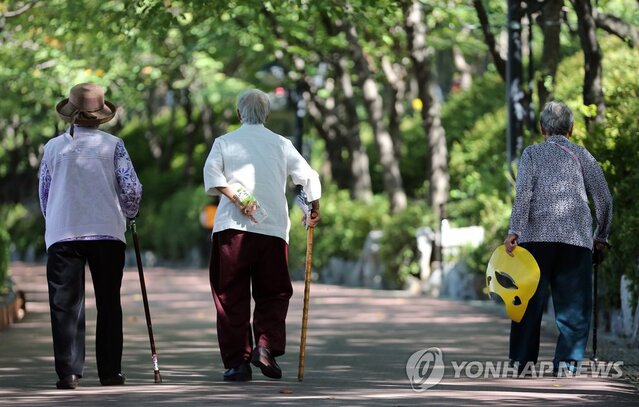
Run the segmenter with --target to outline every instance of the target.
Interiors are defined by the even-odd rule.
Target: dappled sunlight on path
[[[329,405],[340,406],[425,405],[502,405],[515,404],[538,405],[636,405],[639,400],[635,388],[621,379],[586,378],[560,379],[547,376],[535,379],[514,379],[510,377],[456,377],[452,362],[468,361],[505,363],[507,359],[509,320],[467,303],[410,296],[403,292],[362,289],[312,284],[304,382],[296,381],[300,334],[303,284],[296,281],[288,319],[288,352],[278,360],[285,374],[281,381],[266,380],[256,368],[251,383],[226,383],[221,380],[223,369],[217,345],[214,308],[206,270],[144,269],[160,369],[164,383],[155,385],[137,270],[127,268],[122,289],[125,338],[123,369],[128,379],[124,387],[101,387],[97,378],[94,353],[95,309],[89,273],[87,277],[87,364],[80,387],[73,392],[54,389],[55,384],[44,266],[13,264],[12,272],[20,289],[26,291],[28,315],[25,320],[0,333],[0,405],[23,406],[98,406],[102,405],[137,406],[155,404],[171,406],[230,405]],[[441,383],[421,392],[413,391],[406,374],[406,362],[414,352],[433,347],[441,349],[445,364],[445,374]],[[550,361],[553,349],[552,337],[543,339],[540,359]]]

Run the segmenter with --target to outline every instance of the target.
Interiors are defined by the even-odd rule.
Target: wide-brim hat
[[[104,91],[99,85],[92,83],[82,83],[74,86],[70,91],[69,97],[59,102],[56,106],[56,110],[59,116],[65,121],[69,123],[81,125],[96,125],[108,122],[115,116],[117,108],[114,104],[104,99]]]

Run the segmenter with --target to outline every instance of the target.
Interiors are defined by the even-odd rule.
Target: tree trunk
[[[476,10],[477,15],[480,22],[483,34],[490,53],[492,56],[497,71],[504,81],[506,81],[506,61],[501,57],[499,49],[494,35],[493,35],[487,13],[481,0],[473,0],[473,4]]]
[[[583,102],[585,106],[595,105],[596,109],[595,122],[600,122],[604,120],[605,104],[602,86],[602,53],[596,37],[596,26],[593,14],[592,6],[590,0],[573,0],[573,5],[578,17],[578,30],[582,49],[584,53],[584,62],[585,72],[583,90]],[[592,118],[587,118],[587,122],[591,122]]]
[[[340,105],[344,108],[343,132],[347,140],[351,157],[351,171],[353,178],[350,191],[353,198],[362,200],[367,203],[372,203],[372,184],[370,174],[369,157],[364,145],[361,142],[359,121],[357,113],[357,107],[350,74],[347,68],[347,63],[346,59],[342,57],[335,66],[336,73],[343,95]]]
[[[438,224],[446,210],[449,185],[449,177],[447,163],[447,147],[444,128],[441,123],[440,112],[440,102],[436,96],[436,83],[433,77],[431,65],[434,51],[426,42],[427,28],[424,22],[424,14],[421,4],[414,0],[411,4],[405,4],[405,24],[410,55],[413,66],[413,71],[417,80],[419,97],[423,103],[423,107],[421,113],[423,125],[429,149],[429,169],[428,178],[430,182],[428,199]]]
[[[349,22],[343,22],[340,28],[344,33],[349,44],[362,93],[369,123],[373,131],[376,146],[379,154],[382,171],[383,182],[385,191],[389,195],[391,211],[396,212],[403,210],[407,205],[407,199],[403,187],[403,183],[398,162],[395,157],[395,151],[392,138],[384,122],[384,114],[382,97],[372,74],[365,54],[359,42],[358,35],[353,25]],[[327,17],[325,21],[331,21]]]
[[[454,64],[459,73],[459,78],[456,79],[457,83],[454,85],[459,87],[459,90],[466,90],[470,88],[472,84],[472,69],[471,65],[467,62],[461,50],[456,45],[452,48]]]
[[[561,16],[562,8],[564,4],[564,0],[548,0],[541,10],[541,15],[539,21],[543,35],[543,49],[540,64],[541,75],[537,82],[537,87],[540,112],[545,103],[553,99],[553,91],[555,80],[556,71],[560,60],[560,39],[561,25],[562,21]]]
[[[372,202],[372,194],[368,155],[361,142],[359,135],[360,131],[350,76],[350,74],[343,69],[346,64],[343,57],[332,64],[335,71],[336,84],[342,88],[327,86],[332,95],[325,100],[318,97],[316,92],[309,81],[305,82],[305,88],[304,97],[307,103],[309,116],[319,135],[325,140],[332,176],[339,188],[344,188],[349,190],[352,197],[368,203]]]
[[[406,75],[406,69],[401,65],[392,63],[387,56],[382,56],[382,67],[390,87],[389,96],[389,112],[388,129],[392,139],[396,158],[398,161],[401,157],[401,131],[400,127],[402,118],[404,114],[404,105],[406,89],[406,85],[405,81]]]
[[[202,121],[201,118],[194,118],[193,106],[191,98],[191,92],[186,88],[183,96],[181,99],[181,104],[185,114],[187,123],[184,132],[186,160],[184,170],[184,178],[189,186],[194,179],[196,173],[196,169],[194,166],[194,152],[196,144],[197,144],[196,135],[200,129]],[[200,113],[201,116],[204,113]]]
[[[335,109],[327,109],[323,102],[311,90],[307,90],[303,93],[307,104],[309,118],[319,135],[324,141],[330,167],[330,173],[333,180],[339,189],[350,189],[352,180],[348,158],[350,151],[347,152],[346,157],[343,156],[343,151],[348,149],[344,138],[337,128],[340,120]]]
[[[175,99],[180,97],[174,89],[169,88],[167,92],[170,96],[171,101],[169,106],[170,110],[170,114],[166,138],[163,144],[162,154],[159,161],[159,168],[161,172],[168,171],[172,159],[174,154],[175,142],[177,107],[178,103]]]
[[[155,108],[155,101],[157,90],[156,85],[149,86],[148,97],[145,106],[146,113],[147,127],[145,134],[152,156],[158,161],[162,155],[162,148],[157,133],[157,129],[153,121],[156,109]]]
[[[344,57],[340,57],[332,63],[336,73],[335,78],[337,84],[341,85],[343,97],[339,99],[339,92],[335,91],[333,96],[324,102],[318,97],[314,82],[306,73],[304,68],[306,64],[299,56],[289,54],[289,58],[293,60],[293,65],[296,70],[289,72],[289,77],[299,83],[303,90],[303,96],[308,106],[309,116],[319,135],[325,140],[331,166],[331,175],[338,185],[348,188],[352,197],[368,203],[372,202],[372,190],[368,155],[360,140],[360,130],[350,75],[345,67]],[[265,7],[261,7],[260,11],[269,21],[275,36],[281,42],[281,46],[284,50],[288,48],[289,39],[283,37],[284,31],[273,14]],[[330,35],[336,35],[335,25],[327,25],[328,29],[335,31]],[[281,56],[277,59],[285,66],[287,65]],[[295,40],[298,46],[307,47]],[[346,157],[341,153],[346,151]]]
[[[211,146],[213,142],[214,138],[213,125],[213,112],[211,107],[209,103],[205,100],[203,104],[201,116],[201,124],[203,131],[203,137],[205,142],[207,146]]]

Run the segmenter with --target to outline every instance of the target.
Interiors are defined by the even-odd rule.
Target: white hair
[[[242,123],[251,124],[264,124],[270,112],[270,102],[267,94],[257,89],[249,89],[239,95],[237,103],[237,109],[240,115]]]
[[[540,115],[540,123],[548,135],[567,135],[573,125],[574,117],[572,112],[564,103],[553,101],[546,103]]]

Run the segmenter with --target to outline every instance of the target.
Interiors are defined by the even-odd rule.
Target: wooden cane
[[[310,226],[307,231],[307,249],[306,253],[305,276],[304,301],[303,306],[303,315],[301,332],[300,347],[298,371],[298,381],[303,381],[305,356],[306,338],[308,319],[308,312],[310,292],[312,259],[313,245],[313,235],[314,227]]]

